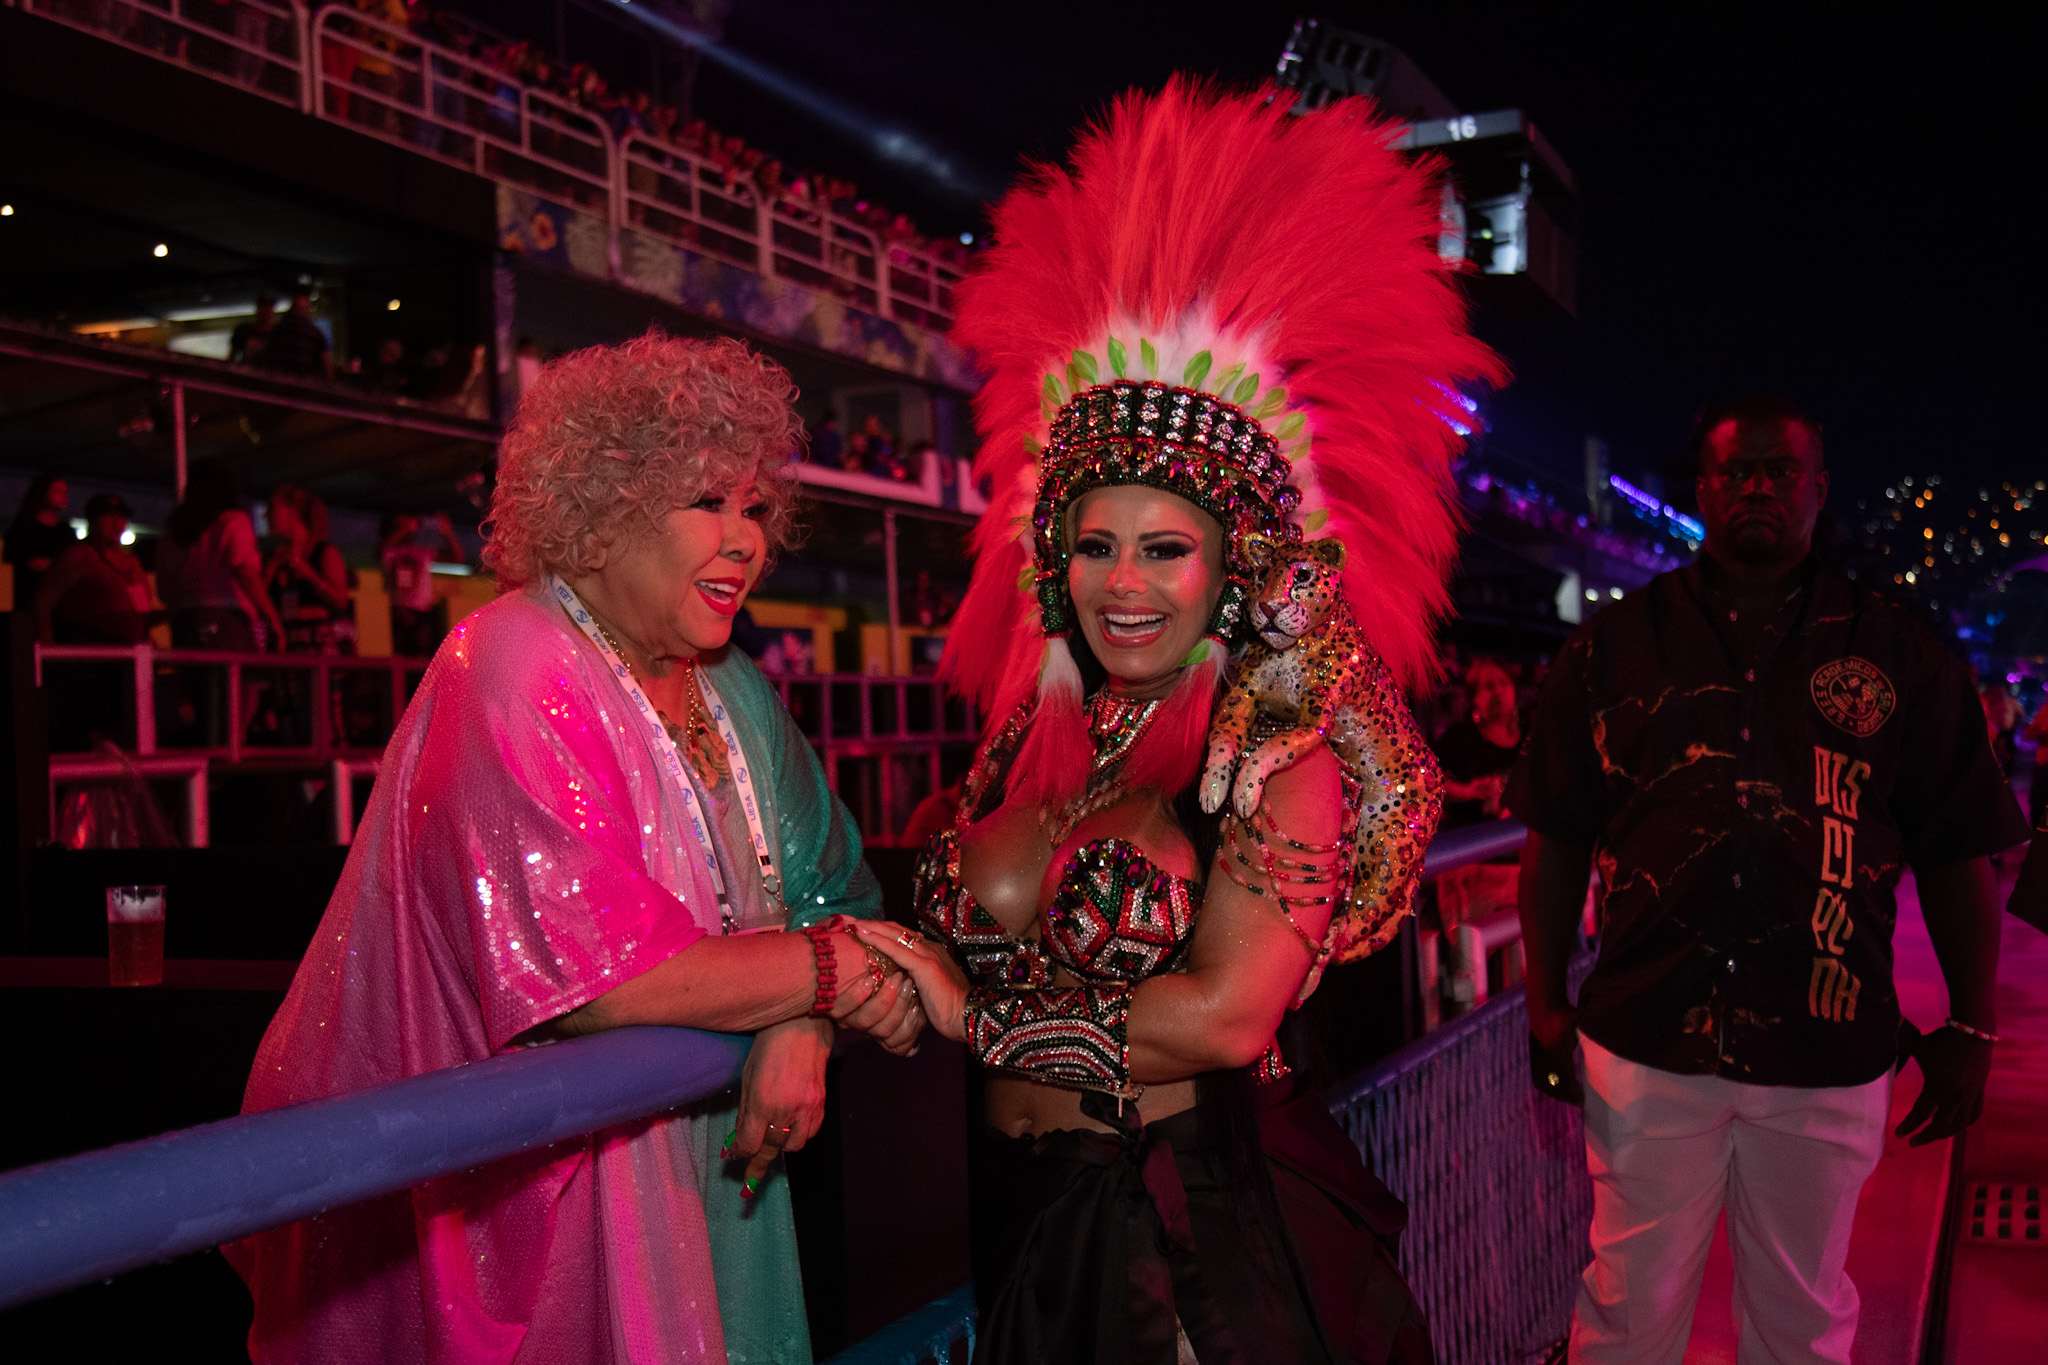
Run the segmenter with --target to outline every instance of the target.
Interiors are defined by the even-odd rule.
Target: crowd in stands
[[[935,445],[926,439],[902,447],[877,414],[867,414],[857,429],[842,434],[838,414],[829,412],[810,431],[809,460],[823,466],[907,483],[922,483],[928,463],[937,458]]]
[[[262,539],[232,469],[220,460],[196,463],[183,498],[159,535],[144,542],[151,566],[123,543],[133,514],[118,494],[97,495],[85,507],[86,535],[77,537],[69,515],[69,484],[61,475],[45,475],[32,482],[5,536],[4,559],[13,566],[15,607],[33,613],[39,640],[55,644],[134,645],[148,640],[154,627],[167,624],[173,648],[342,655],[356,654],[355,576],[330,536],[328,509],[319,497],[297,484],[279,484],[267,497],[269,536]],[[440,641],[431,573],[434,563],[465,563],[466,554],[447,513],[431,519],[395,512],[383,521],[376,555],[392,602],[392,650],[409,657],[429,657]]]
[[[402,339],[392,336],[381,337],[369,353],[338,364],[322,328],[316,323],[310,290],[293,291],[287,309],[280,314],[275,296],[265,292],[256,297],[253,316],[235,327],[230,337],[229,358],[232,362],[285,375],[308,378],[339,378],[384,397],[415,400],[479,419],[488,419],[492,410],[486,348],[480,343],[464,349],[444,344],[429,348],[416,362],[408,356]]]
[[[615,87],[586,62],[563,64],[549,57],[537,43],[491,35],[462,15],[404,4],[404,0],[355,0],[356,8],[372,18],[391,25],[583,109],[605,122],[617,139],[634,133],[714,165],[731,185],[750,185],[761,202],[799,217],[823,208],[871,230],[887,246],[900,246],[929,255],[957,268],[964,267],[969,249],[957,240],[923,237],[907,215],[895,214],[863,197],[853,181],[787,166],[779,159],[639,89]]]
[[[388,335],[378,341],[368,357],[351,360],[342,377],[378,395],[435,406],[468,417],[486,421],[491,415],[491,386],[486,347],[480,343],[464,348],[443,343],[427,348],[416,360],[408,355],[402,340]]]

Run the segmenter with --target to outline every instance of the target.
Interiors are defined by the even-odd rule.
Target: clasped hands
[[[836,979],[836,995],[821,1016],[840,1028],[865,1033],[877,1039],[886,1050],[903,1057],[913,1053],[926,1016],[917,986],[896,961],[874,947],[859,931],[864,921],[841,919],[822,938],[832,954],[832,969]],[[884,934],[904,931],[883,921],[878,927]]]
[[[869,1034],[899,1057],[913,1053],[925,1021],[924,1007],[912,977],[855,931],[861,921],[841,920],[822,936],[821,949],[830,953],[837,991],[829,1008],[821,1014],[793,1018],[758,1030],[744,1066],[737,1120],[720,1153],[725,1160],[747,1162],[742,1179],[741,1198],[751,1201],[773,1163],[784,1153],[801,1149],[821,1127],[825,1106],[825,1072],[836,1028]],[[882,931],[901,933],[895,926],[883,924]]]

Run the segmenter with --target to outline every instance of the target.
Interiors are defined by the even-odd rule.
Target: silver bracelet
[[[2000,1035],[1973,1027],[1950,1016],[1945,1022],[1947,1027],[1954,1029],[1966,1035],[1988,1043],[1996,1043],[2000,1041]]]

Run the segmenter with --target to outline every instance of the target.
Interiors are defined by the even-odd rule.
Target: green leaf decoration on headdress
[[[1212,356],[1209,350],[1203,350],[1190,359],[1184,370],[1183,386],[1199,391],[1212,366]]]
[[[1312,535],[1321,530],[1328,522],[1331,517],[1327,508],[1320,508],[1308,515],[1305,521],[1304,530],[1306,534]]]
[[[1107,356],[1112,374],[1117,380],[1126,378],[1128,354],[1126,348],[1118,339],[1112,337],[1107,340],[1106,347]]]
[[[1222,371],[1212,391],[1226,402],[1231,401],[1231,395],[1244,371],[1245,365],[1241,362]]]
[[[1035,586],[1036,573],[1035,566],[1028,560],[1021,570],[1017,582],[1017,590],[1021,593],[1028,594],[1032,592]]]
[[[1284,387],[1275,387],[1269,390],[1251,414],[1257,420],[1264,421],[1280,413],[1284,407],[1287,395]]]
[[[1028,435],[1023,438],[1023,446],[1026,451],[1036,457],[1043,454],[1043,445],[1036,437]]]
[[[1076,349],[1072,356],[1072,368],[1087,385],[1092,385],[1096,382],[1098,374],[1097,360],[1090,352]]]
[[[1211,645],[1209,638],[1204,636],[1179,663],[1178,667],[1189,667],[1203,662],[1208,658]]]
[[[1260,384],[1260,376],[1254,372],[1239,382],[1230,401],[1241,407],[1247,403],[1257,394]]]
[[[1059,379],[1056,375],[1048,373],[1045,378],[1044,385],[1044,395],[1047,401],[1056,406],[1064,401]]]
[[[1140,344],[1140,359],[1148,378],[1156,378],[1158,373],[1158,360],[1156,350],[1149,340],[1141,337]]]
[[[1070,362],[1067,366],[1065,372],[1067,388],[1071,394],[1078,396],[1084,386],[1077,364]]]
[[[1306,414],[1298,411],[1288,415],[1275,430],[1276,439],[1288,440],[1301,432],[1306,423]]]

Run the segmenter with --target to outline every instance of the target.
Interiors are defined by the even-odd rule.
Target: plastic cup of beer
[[[163,979],[165,912],[165,888],[160,885],[132,885],[105,888],[108,928],[111,986],[161,986]]]

